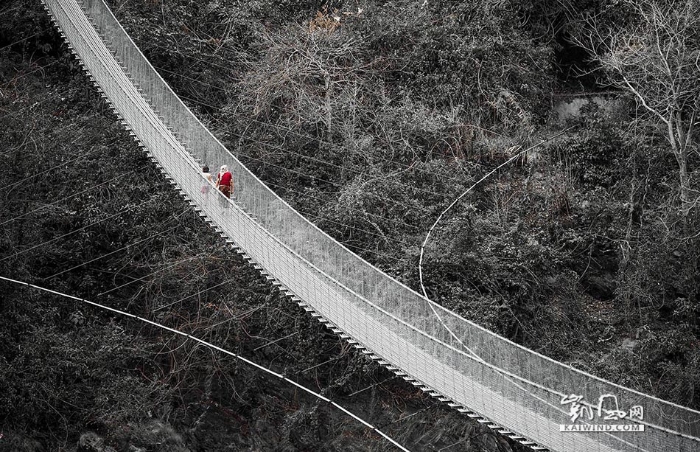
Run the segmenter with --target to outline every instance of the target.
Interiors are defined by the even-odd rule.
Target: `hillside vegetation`
[[[278,1],[111,0],[109,4],[137,44],[172,87],[237,157],[304,215],[355,252],[418,291],[420,246],[439,214],[483,176],[522,151],[528,150],[473,189],[441,219],[425,249],[422,278],[431,299],[522,345],[612,381],[689,407],[700,408],[700,248],[698,115],[700,92],[700,8],[695,1],[496,1],[474,2],[396,0]],[[123,130],[53,30],[39,3],[11,0],[0,8],[0,274],[85,298],[164,323],[260,362],[336,399],[413,450],[510,450],[519,448],[431,400],[356,353],[268,286],[200,220]],[[238,362],[131,320],[7,283],[0,283],[0,450],[77,450],[78,441],[119,450],[392,450],[390,446],[338,412]]]

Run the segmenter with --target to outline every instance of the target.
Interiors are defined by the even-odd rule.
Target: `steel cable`
[[[531,351],[523,349],[497,336],[492,333],[479,328],[464,321],[464,327],[468,327],[468,331],[483,336],[483,340],[488,341],[496,341],[500,349],[494,349],[493,352],[508,352],[513,353],[506,356],[504,362],[510,366],[509,359],[514,359],[522,357],[525,361],[515,366],[516,370],[519,366],[525,364],[528,377],[532,371],[534,366],[540,363],[548,365],[552,372],[559,372],[562,376],[566,372],[570,372],[571,381],[579,381],[575,378],[585,377],[596,384],[604,384],[609,387],[621,390],[630,395],[638,394],[647,398],[643,400],[657,401],[653,404],[659,404],[661,409],[665,407],[682,409],[679,407],[644,395],[596,378],[585,373],[576,371],[569,366],[545,358]],[[410,331],[423,338],[428,339],[429,334],[421,330],[417,329],[411,324],[397,318],[391,313],[372,303],[367,299],[350,288],[346,288],[338,283],[342,290],[347,290],[348,295],[348,299],[344,301],[349,303],[354,295],[367,305],[372,307],[378,315],[377,319],[367,318],[363,331],[368,329],[373,328],[382,333],[383,337],[371,336],[379,340],[378,345],[383,346],[386,344],[394,344],[394,338],[398,338],[395,332],[383,325],[375,325],[377,321],[383,318],[379,313],[399,323]],[[315,290],[332,297],[333,302],[339,301],[334,293],[330,290],[330,286],[322,284],[326,279],[333,280],[325,272],[307,261],[305,264],[314,270],[310,273],[304,273],[292,272],[293,275],[299,274],[303,279],[294,283],[301,283],[308,284]],[[267,246],[263,253],[269,253],[270,248],[276,249],[295,257],[297,264],[306,260],[288,247],[286,248],[273,236],[267,231],[260,231],[259,235],[254,235],[253,240],[249,244],[256,247],[261,246],[259,240],[266,240]],[[527,412],[530,416],[527,418],[535,423],[532,429],[528,429],[529,425],[521,422],[520,426],[527,429],[537,437],[542,437],[547,434],[546,438],[549,440],[565,439],[562,435],[557,435],[551,432],[547,433],[539,429],[540,423],[537,412],[532,411],[536,409],[536,404],[529,403],[527,406],[517,405],[521,413]],[[485,410],[501,416],[512,416],[513,412],[508,412],[507,407],[512,405],[505,395],[494,393],[492,400],[488,400],[489,405],[496,404],[498,411],[494,411],[493,409],[486,405],[486,400],[482,398],[484,405],[478,405],[480,410]],[[402,347],[398,342],[391,348],[382,349],[391,356],[394,356],[394,352],[398,352],[400,347],[414,354],[415,357],[423,357],[413,345],[404,341]],[[439,363],[434,359],[451,349],[451,345],[445,343],[441,352],[436,356],[430,356],[425,353],[425,362],[432,362]],[[444,380],[441,375],[433,373],[432,377],[434,384],[442,385]],[[659,430],[673,433],[677,436],[682,437],[688,436],[676,431],[667,429],[661,425]],[[325,306],[323,298],[319,297],[314,298],[314,294],[310,293],[309,296],[321,306]],[[187,157],[182,152],[181,148],[175,145],[173,149],[177,155],[181,155],[188,163]],[[575,438],[583,444],[593,441],[578,434]],[[422,373],[424,369],[419,367],[413,367],[411,361],[398,361],[404,362],[412,369]],[[478,368],[483,377],[486,368],[491,368],[494,364],[485,364]],[[365,280],[361,280],[362,286],[354,285],[363,294],[368,294],[364,289]],[[683,409],[682,414],[687,414],[689,417],[694,415],[692,410]],[[280,262],[286,255],[276,255],[275,259]],[[534,382],[535,387],[551,390],[554,388],[547,388]],[[517,380],[526,381],[525,377],[514,376]],[[446,367],[445,363],[441,363],[441,369],[450,370]],[[483,395],[490,394],[486,387],[484,390]],[[275,264],[276,261],[266,260],[270,264]],[[601,443],[596,443],[600,448],[605,446]],[[349,309],[351,305],[346,305],[343,309]],[[543,419],[550,422],[555,418]],[[396,287],[402,287],[400,283],[396,283]],[[429,340],[435,341],[440,339],[430,338]],[[572,439],[574,435],[569,435],[568,438]],[[427,346],[432,349],[429,341]],[[447,354],[447,360],[452,355]],[[141,109],[140,103],[136,108]],[[468,384],[474,385],[473,380]],[[323,275],[323,279],[316,275]],[[504,373],[499,372],[502,378]],[[542,423],[543,426],[551,424]],[[181,177],[187,177],[184,173]],[[358,329],[355,333],[361,333]],[[413,356],[407,359],[415,359]],[[678,423],[670,425],[681,425]],[[516,420],[511,421],[517,424]],[[506,406],[506,401],[510,404]],[[644,425],[649,425],[646,421]],[[199,172],[198,167],[195,171]],[[468,357],[465,353],[463,356]],[[163,132],[168,136],[167,132]],[[246,218],[242,216],[238,218]],[[502,370],[499,366],[495,366]],[[522,421],[519,417],[518,421]],[[71,3],[70,7],[74,6]]]
[[[16,284],[25,286],[61,297],[76,301],[129,318],[142,322],[180,336],[184,337],[211,349],[236,358],[253,367],[286,382],[316,398],[332,405],[360,423],[370,430],[378,434],[402,451],[406,452],[410,451],[385,433],[334,401],[314,391],[287,377],[242,356],[222,348],[204,340],[181,331],[135,315],[130,313],[77,297],[28,283],[0,276],[2,280]]]

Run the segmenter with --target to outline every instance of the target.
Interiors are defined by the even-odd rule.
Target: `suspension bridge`
[[[42,0],[64,39],[102,95],[109,102],[123,124],[160,168],[165,176],[193,207],[228,243],[273,284],[345,340],[415,386],[500,433],[537,450],[576,451],[700,451],[700,412],[611,383],[553,360],[518,345],[451,312],[385,274],[338,243],[289,206],[236,159],[187,108],[140,52],[103,0]],[[202,190],[201,161],[228,164],[236,183],[236,202],[230,202],[215,191]]]

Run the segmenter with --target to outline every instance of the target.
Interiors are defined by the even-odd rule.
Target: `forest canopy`
[[[697,0],[478,1],[394,0],[272,1],[109,0],[109,4],[135,42],[182,99],[242,162],[301,213],[362,257],[417,290],[420,246],[438,215],[482,177],[518,153],[523,153],[470,191],[439,223],[425,249],[423,276],[428,295],[438,303],[522,345],[612,381],[696,409],[700,408],[700,242],[699,187],[700,12]],[[8,0],[0,10],[0,274],[92,300],[195,334],[291,375],[358,410],[416,450],[431,450],[459,442],[484,451],[518,449],[449,411],[357,353],[265,283],[181,198],[118,122],[51,25],[39,2]],[[267,450],[389,450],[344,417],[241,365],[132,321],[2,282],[0,291],[0,450],[76,450],[79,439],[119,450],[217,450],[229,446]]]

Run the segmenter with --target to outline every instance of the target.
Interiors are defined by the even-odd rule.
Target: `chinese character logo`
[[[620,409],[616,395],[610,394],[604,394],[599,397],[597,405],[594,405],[583,400],[583,395],[570,394],[562,397],[560,404],[565,405],[570,405],[568,414],[572,422],[576,422],[578,419],[591,421],[596,417],[601,418],[608,421],[621,420],[626,418],[643,420],[643,406],[633,406],[627,411]]]

